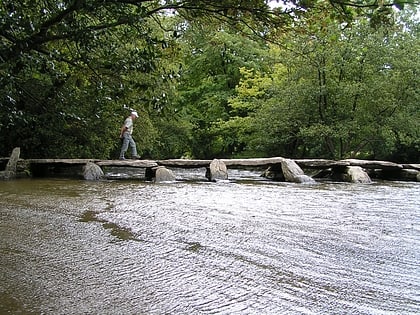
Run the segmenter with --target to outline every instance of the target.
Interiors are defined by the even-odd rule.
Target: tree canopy
[[[119,149],[118,134],[120,125],[131,108],[138,110],[141,115],[135,133],[139,150],[146,157],[209,157],[243,155],[273,155],[278,154],[340,157],[359,152],[367,155],[409,160],[418,157],[418,85],[418,25],[414,22],[416,10],[399,11],[413,1],[371,1],[313,0],[297,1],[231,0],[222,2],[205,0],[184,1],[168,0],[3,0],[0,5],[0,155],[8,155],[13,147],[20,146],[25,157],[80,157],[115,158]]]
[[[301,24],[302,32],[284,41],[284,46],[271,49],[277,60],[273,63],[272,71],[263,73],[243,69],[243,78],[237,89],[237,96],[231,100],[232,106],[247,111],[247,118],[249,129],[254,135],[247,147],[252,151],[291,156],[340,158],[353,157],[376,158],[395,158],[404,151],[408,160],[417,160],[419,149],[419,92],[417,88],[419,81],[417,74],[419,68],[418,47],[418,30],[415,25],[401,25],[393,29],[381,27],[373,30],[367,18],[360,18],[350,26],[336,23],[327,23],[316,26],[310,20]],[[327,21],[326,13],[321,11],[312,17],[316,20]]]

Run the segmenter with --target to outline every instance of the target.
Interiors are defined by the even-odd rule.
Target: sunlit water
[[[0,314],[420,314],[420,183],[379,182],[368,185],[336,183],[298,184],[276,183],[263,180],[251,172],[236,172],[231,180],[213,183],[197,178],[200,174],[191,172],[176,175],[185,180],[172,183],[156,184],[139,181],[112,181],[94,182],[52,179],[21,180],[0,182]]]

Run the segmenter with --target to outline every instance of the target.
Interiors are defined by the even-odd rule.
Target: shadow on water
[[[78,222],[90,223],[91,222],[96,222],[101,223],[104,229],[112,230],[109,232],[112,236],[116,237],[118,241],[126,241],[130,240],[135,241],[142,241],[138,238],[136,236],[130,229],[122,227],[117,224],[97,217],[97,212],[90,210],[84,212]]]
[[[0,294],[0,314],[15,314],[34,315],[39,314],[39,312],[31,311],[26,309],[26,306],[22,304],[20,300],[16,298],[5,293],[1,293],[3,294]]]
[[[198,242],[186,242],[187,246],[188,245],[185,249],[192,252],[198,252],[204,248],[205,247]]]

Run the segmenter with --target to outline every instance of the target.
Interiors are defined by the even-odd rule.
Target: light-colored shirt
[[[129,131],[130,136],[133,132],[133,121],[131,117],[130,117],[126,118],[126,119],[124,123],[125,128],[126,126],[128,133]]]

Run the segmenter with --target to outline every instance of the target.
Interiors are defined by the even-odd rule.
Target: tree
[[[162,68],[161,56],[173,53],[166,49],[163,33],[153,20],[141,23],[141,27],[135,28],[126,23],[116,21],[109,10],[113,9],[118,11],[134,14],[133,10],[101,6],[94,10],[86,3],[81,7],[75,2],[67,8],[51,0],[49,9],[40,7],[43,2],[36,2],[35,8],[26,6],[24,1],[19,8],[11,4],[3,3],[4,7],[11,7],[9,17],[18,16],[17,21],[7,29],[3,28],[3,37],[1,73],[0,81],[4,97],[0,104],[1,111],[7,114],[1,116],[2,151],[7,155],[7,148],[18,145],[23,147],[24,154],[36,157],[46,156],[75,157],[109,157],[118,145],[118,129],[130,108],[137,108],[143,113],[142,120],[143,129],[141,146],[150,145],[157,133],[151,123],[155,108],[164,106],[162,101],[157,106],[156,99],[161,100],[162,92],[154,88],[169,84],[170,67]],[[25,24],[33,25],[33,30],[25,28]],[[41,11],[46,11],[46,17],[42,16]]]
[[[168,107],[178,69],[170,62],[177,58],[177,31],[166,24],[172,12],[189,19],[210,14],[217,15],[219,19],[237,21],[242,18],[241,14],[255,9],[257,15],[263,16],[267,11],[257,9],[264,5],[263,1],[251,1],[244,6],[236,6],[236,0],[222,6],[205,1],[132,1],[74,0],[64,1],[46,0],[16,1],[4,0],[0,5],[0,88],[1,92],[0,109],[2,113],[0,120],[0,153],[5,155],[16,145],[22,146],[23,155],[38,157],[107,157],[114,154],[118,145],[115,139],[122,118],[132,107],[143,112],[140,150],[159,155],[160,148],[166,147],[158,137],[165,138],[165,129],[158,130],[168,120],[163,113],[174,114]]]
[[[411,24],[398,24],[393,28],[383,28],[371,24],[368,18],[357,19],[353,24],[341,24],[329,17],[325,11],[321,11],[316,14],[312,12],[294,34],[283,39],[282,46],[272,50],[278,59],[278,64],[272,73],[255,73],[252,77],[247,73],[239,85],[262,89],[266,92],[250,97],[250,89],[239,89],[237,97],[232,100],[233,105],[248,109],[249,124],[252,135],[247,142],[247,150],[252,151],[261,150],[266,155],[284,154],[297,157],[319,157],[338,158],[359,156],[374,158],[397,158],[401,160],[418,160],[419,136],[418,121],[419,117],[418,104],[419,100],[417,71],[419,59],[416,53],[418,45],[418,28]],[[261,103],[259,107],[255,108],[255,103]]]
[[[122,118],[130,108],[134,107],[143,113],[142,151],[147,151],[151,154],[161,154],[164,145],[156,146],[162,138],[170,138],[159,128],[166,124],[165,112],[172,116],[174,110],[169,108],[171,97],[179,69],[170,62],[179,58],[177,50],[179,32],[168,21],[172,15],[181,17],[187,23],[194,21],[228,26],[261,37],[267,36],[272,26],[286,26],[297,16],[315,8],[325,1],[292,1],[293,8],[281,7],[272,11],[264,0],[231,0],[222,2],[202,0],[30,0],[3,0],[0,4],[0,111],[0,154],[7,155],[15,145],[22,146],[23,155],[38,157],[111,157],[118,146],[115,139]],[[348,5],[338,0],[333,0],[332,10],[348,16]],[[378,4],[361,3],[350,4],[359,10],[378,6]],[[392,4],[385,1],[380,6],[386,7]],[[179,148],[170,154],[176,154],[183,149]]]
[[[228,101],[233,95],[240,78],[240,68],[245,66],[256,68],[263,66],[261,62],[262,54],[266,47],[264,43],[239,34],[234,29],[213,25],[191,25],[189,32],[185,37],[185,59],[179,87],[178,86],[179,100],[175,106],[183,110],[186,118],[192,125],[191,133],[193,136],[191,140],[189,154],[198,158],[227,157],[231,155],[241,143],[237,142],[237,137],[226,124],[233,114],[232,109]]]

